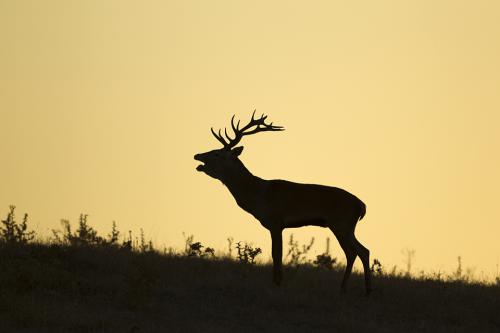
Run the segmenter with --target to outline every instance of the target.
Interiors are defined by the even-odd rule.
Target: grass
[[[354,274],[347,294],[338,292],[342,273],[338,270],[325,270],[310,266],[286,267],[284,284],[278,288],[271,285],[271,266],[246,264],[230,259],[210,259],[152,252],[140,253],[112,247],[82,247],[33,243],[29,244],[3,244],[0,248],[0,332],[191,332],[195,331],[212,332],[230,331],[245,332],[265,331],[275,332],[314,331],[368,332],[498,332],[500,328],[500,288],[496,286],[387,276],[380,276],[375,279],[375,291],[370,297],[364,296],[362,276]]]
[[[272,269],[270,264],[255,264],[254,259],[260,249],[238,243],[236,257],[214,256],[214,249],[206,248],[188,236],[185,249],[181,254],[174,251],[157,252],[142,236],[135,243],[130,235],[122,243],[118,242],[119,235],[115,225],[107,238],[99,237],[88,224],[85,215],[80,218],[78,230],[72,231],[68,223],[63,223],[64,230],[56,233],[52,242],[35,242],[31,236],[25,238],[27,217],[17,226],[12,209],[0,230],[0,332],[298,332],[500,332],[500,284],[486,284],[463,279],[446,279],[424,276],[418,278],[397,274],[384,273],[379,264],[374,266],[374,292],[368,297],[364,296],[363,276],[356,273],[351,276],[348,293],[342,294],[339,289],[343,267],[329,257],[318,261],[326,264],[304,263],[300,256],[307,251],[307,246],[290,251],[290,264],[285,266],[283,286],[276,287],[271,284]]]

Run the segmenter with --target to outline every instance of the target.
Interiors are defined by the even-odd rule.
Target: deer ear
[[[236,157],[240,155],[242,152],[244,147],[242,146],[238,146],[240,147],[235,147],[235,148],[231,150],[232,155]]]

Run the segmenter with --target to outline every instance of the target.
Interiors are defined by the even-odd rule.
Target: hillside
[[[271,266],[244,264],[228,259],[205,259],[174,255],[163,255],[153,252],[140,253],[115,247],[51,245],[35,244],[0,245],[0,332],[7,332],[288,332],[479,332],[500,332],[500,288],[496,286],[381,276],[374,279],[375,292],[368,297],[364,296],[361,276],[354,274],[350,281],[350,289],[346,295],[339,292],[341,272],[306,266],[285,268],[283,285],[277,289],[271,283]]]

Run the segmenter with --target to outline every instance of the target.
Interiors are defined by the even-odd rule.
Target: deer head
[[[272,123],[268,124],[265,123],[267,116],[263,114],[260,118],[255,119],[255,109],[249,123],[240,129],[240,120],[235,125],[234,116],[231,119],[231,126],[234,133],[234,139],[229,135],[225,127],[224,132],[225,138],[221,133],[221,129],[216,133],[211,127],[211,131],[214,136],[223,146],[222,148],[194,155],[194,159],[203,162],[195,170],[204,172],[208,175],[216,179],[223,180],[224,177],[233,173],[243,166],[238,157],[243,150],[243,146],[235,147],[244,136],[267,131],[281,131],[285,129],[280,126],[276,126]]]

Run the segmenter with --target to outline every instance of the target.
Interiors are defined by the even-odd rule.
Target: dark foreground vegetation
[[[379,266],[374,265],[374,291],[368,298],[364,294],[362,275],[353,274],[348,293],[341,294],[339,288],[343,270],[333,261],[320,257],[313,263],[292,262],[285,267],[283,286],[275,287],[271,284],[271,265],[252,263],[260,251],[247,245],[236,244],[234,256],[217,256],[213,249],[205,248],[190,237],[186,239],[186,249],[180,253],[172,251],[157,251],[141,237],[135,242],[129,237],[121,241],[115,228],[107,237],[101,238],[86,223],[86,218],[82,216],[77,230],[72,232],[69,224],[49,242],[34,242],[32,237],[20,237],[6,238],[6,219],[2,221],[0,232],[0,332],[298,332],[500,332],[500,287],[456,279],[414,278],[383,273]],[[29,236],[27,228],[22,231],[22,222],[11,228]],[[300,251],[300,247],[295,247],[295,257]]]

